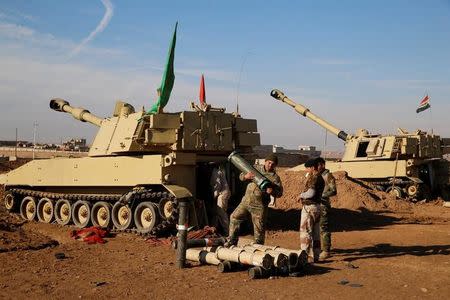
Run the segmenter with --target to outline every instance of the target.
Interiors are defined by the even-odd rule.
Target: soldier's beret
[[[310,159],[306,161],[304,165],[304,166],[308,168],[309,167],[316,167],[317,165],[317,161],[314,159]]]
[[[278,164],[278,158],[275,154],[271,153],[269,154],[265,157],[265,160],[269,160],[275,162],[273,163]]]

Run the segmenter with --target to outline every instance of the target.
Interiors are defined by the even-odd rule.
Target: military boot
[[[237,246],[237,242],[239,242],[235,239],[229,237],[225,240],[227,241],[222,245],[227,248],[228,248],[232,246]]]
[[[319,256],[319,260],[325,260],[331,257],[331,256],[330,252],[326,251],[322,251]]]

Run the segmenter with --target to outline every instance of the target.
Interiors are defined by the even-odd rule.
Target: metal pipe
[[[188,220],[188,206],[189,204],[187,199],[179,199],[179,216],[177,228],[178,232],[177,237],[178,242],[177,243],[177,267],[180,269],[185,267],[186,253],[186,242],[187,238]]]

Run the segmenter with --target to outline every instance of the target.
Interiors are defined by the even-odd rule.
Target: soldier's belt
[[[302,201],[301,201],[303,205],[310,205],[315,204],[319,204],[321,203],[310,199],[302,199]]]

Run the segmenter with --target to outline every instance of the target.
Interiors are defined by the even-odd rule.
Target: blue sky
[[[271,88],[281,89],[294,100],[307,106],[315,113],[350,133],[364,127],[373,133],[396,132],[396,128],[433,130],[443,136],[450,138],[450,1],[153,1],[95,0],[73,1],[0,1],[0,103],[4,106],[0,111],[0,139],[14,139],[16,126],[20,138],[31,140],[33,133],[33,121],[38,123],[38,140],[56,142],[61,139],[84,136],[91,140],[96,131],[91,125],[79,123],[67,116],[49,111],[48,102],[53,97],[65,98],[75,106],[84,106],[101,117],[110,115],[117,99],[128,101],[137,108],[151,106],[155,98],[175,21],[179,22],[175,60],[176,81],[167,112],[188,109],[190,101],[197,101],[200,74],[205,73],[207,101],[216,106],[226,107],[228,112],[235,110],[237,98],[242,116],[257,119],[263,143],[292,147],[299,145],[323,145],[324,131],[269,95]],[[426,92],[431,96],[431,110],[416,115],[415,109]],[[340,140],[329,136],[327,150],[337,150],[343,147]]]

